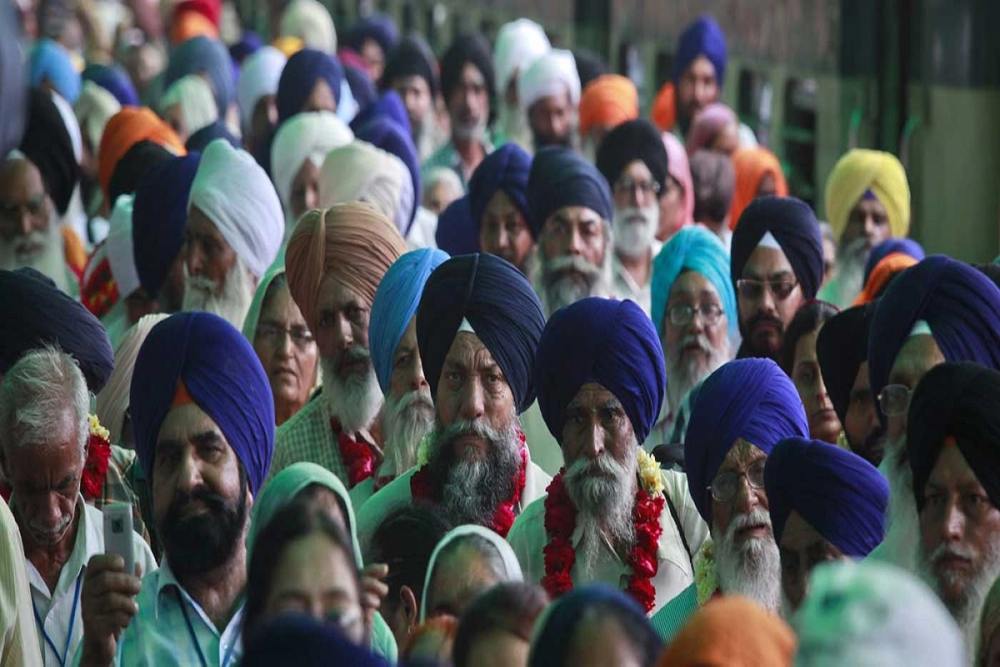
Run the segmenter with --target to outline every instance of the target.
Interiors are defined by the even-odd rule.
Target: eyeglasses
[[[888,417],[899,416],[905,415],[908,410],[912,393],[911,389],[904,385],[898,384],[892,384],[884,387],[878,398],[879,402],[879,406],[883,414]]]
[[[270,325],[259,325],[254,339],[268,345],[277,345],[282,343],[285,335],[289,336],[293,344],[300,349],[305,349],[314,342],[313,336],[309,330],[303,327],[293,327],[289,328]]]
[[[703,323],[708,326],[714,326],[719,322],[723,312],[721,307],[716,304],[706,304],[696,308],[685,304],[679,304],[672,307],[668,310],[670,321],[674,326],[683,327],[692,323],[696,315],[700,315]]]
[[[659,183],[652,181],[640,181],[627,177],[616,181],[613,188],[616,195],[622,196],[633,193],[637,188],[644,194],[658,195],[661,189]]]
[[[752,489],[764,489],[764,471],[766,459],[762,459],[750,465],[746,471],[738,473],[733,471],[727,471],[718,474],[707,489],[711,492],[712,498],[718,502],[728,502],[734,499],[739,490],[740,480],[745,477]]]
[[[737,281],[737,288],[739,296],[745,299],[754,301],[761,298],[766,287],[777,301],[783,301],[789,297],[794,289],[798,286],[798,282],[791,280],[785,280],[765,281],[746,279],[741,279]]]

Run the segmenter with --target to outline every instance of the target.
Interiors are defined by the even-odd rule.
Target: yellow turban
[[[825,196],[826,216],[838,241],[846,227],[851,211],[869,189],[886,209],[893,237],[907,237],[910,223],[910,192],[905,171],[898,159],[890,153],[863,149],[855,149],[850,151],[839,160],[828,179]]]

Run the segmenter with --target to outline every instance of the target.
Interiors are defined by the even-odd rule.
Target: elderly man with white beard
[[[660,343],[650,320],[634,302],[589,297],[557,312],[548,322],[539,345],[534,370],[542,413],[550,430],[561,446],[566,465],[547,488],[547,496],[534,502],[520,516],[508,536],[528,581],[539,582],[553,599],[584,583],[599,581],[624,590],[641,604],[646,613],[655,613],[694,582],[693,557],[707,536],[707,527],[697,513],[683,473],[661,470],[655,460],[640,447],[651,427],[661,405],[666,381]]]
[[[278,255],[284,234],[284,215],[276,191],[264,171],[249,153],[232,147],[226,140],[212,141],[203,154],[190,190],[185,237],[185,285],[183,311],[206,311],[220,316],[238,329],[243,325],[258,283]]]
[[[543,493],[551,478],[532,462],[517,417],[535,401],[535,388],[530,369],[545,322],[539,302],[524,276],[514,265],[490,254],[471,254],[452,258],[435,269],[425,285],[417,312],[416,330],[419,353],[435,406],[435,426],[415,466],[374,495],[358,512],[358,531],[363,547],[384,518],[396,509],[414,502],[426,502],[437,507],[453,525],[479,524],[505,537],[518,514]]]
[[[370,315],[377,287],[392,264],[406,251],[405,243],[393,223],[369,203],[352,202],[306,213],[295,227],[286,252],[288,287],[319,347],[322,392],[277,430],[272,476],[293,463],[309,460],[333,472],[350,489],[371,476],[382,460],[381,442],[369,431],[384,401],[370,353],[369,338]]]
[[[615,253],[613,266],[614,290],[619,297],[633,299],[648,315],[650,312],[650,287],[653,270],[653,260],[661,248],[656,236],[659,226],[660,196],[666,194],[666,180],[668,173],[668,157],[659,131],[647,120],[640,119],[625,122],[612,129],[602,140],[596,155],[596,166],[611,186],[614,202]]]

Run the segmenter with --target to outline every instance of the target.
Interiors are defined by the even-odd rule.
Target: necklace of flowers
[[[659,466],[652,456],[640,449],[638,455],[638,469],[639,483],[633,508],[633,520],[636,531],[636,544],[625,560],[633,570],[625,590],[649,612],[655,607],[655,590],[650,581],[658,572],[657,549],[662,530],[660,518],[665,503],[663,482]],[[563,483],[564,467],[553,479],[546,491],[544,525],[550,540],[543,550],[545,571],[541,584],[554,600],[573,588],[571,572],[575,562],[575,551],[571,539],[576,526],[576,510]]]
[[[89,429],[88,453],[81,479],[81,491],[86,501],[94,500],[100,498],[109,464],[111,454],[110,437],[109,431],[101,425],[96,415],[88,415]]]
[[[513,479],[513,491],[510,498],[498,506],[491,521],[485,526],[505,538],[514,522],[515,516],[515,508],[519,503],[526,484],[526,471],[528,460],[525,434],[517,427],[521,463]],[[422,444],[423,453],[418,456],[420,468],[411,477],[410,482],[411,494],[414,500],[418,499],[436,501],[440,500],[440,491],[430,478],[426,465],[426,446]]]
[[[337,436],[339,452],[344,465],[347,469],[349,481],[349,488],[353,487],[372,476],[374,472],[374,456],[368,444],[364,442],[359,442],[345,433],[338,420],[334,418],[331,421],[331,427]]]

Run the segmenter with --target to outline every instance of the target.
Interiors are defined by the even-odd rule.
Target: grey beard
[[[391,393],[386,396],[380,421],[384,438],[384,467],[393,474],[397,476],[416,465],[419,442],[434,428],[435,410],[428,391],[409,391],[398,399]]]
[[[702,335],[698,337],[703,352],[683,358],[680,353],[691,339],[688,337],[683,338],[675,349],[663,344],[666,355],[666,373],[669,380],[667,387],[667,399],[669,407],[676,413],[688,392],[695,386],[724,364],[732,359],[732,345],[727,335],[724,338],[721,349],[712,348],[706,336]]]
[[[735,533],[744,525],[755,523],[765,523],[770,526],[770,517],[766,511],[758,507],[747,515],[734,515],[724,535],[715,541],[715,559],[720,590],[726,595],[740,595],[748,598],[775,614],[781,614],[781,574],[779,552],[773,538],[752,538],[739,547],[735,543]],[[713,537],[723,532],[713,524]]]
[[[33,268],[53,280],[59,289],[65,293],[70,293],[68,277],[69,271],[66,261],[61,229],[62,225],[52,204],[50,211],[48,230],[44,232],[36,231],[29,235],[30,239],[17,239],[10,241],[0,241],[0,269],[13,271],[25,267]],[[30,256],[19,252],[19,247],[32,241],[42,246],[42,250]]]
[[[547,317],[561,308],[572,304],[584,298],[595,296],[604,297],[611,297],[611,262],[612,250],[606,247],[604,261],[602,267],[597,267],[580,257],[558,257],[548,261],[542,254],[540,262],[541,294]]]
[[[216,284],[203,276],[192,276],[188,274],[187,265],[184,265],[185,288],[182,311],[203,311],[217,315],[233,325],[237,330],[241,330],[253,300],[255,289],[248,268],[238,256],[233,266],[226,276],[220,293]]]
[[[363,373],[353,373],[342,379],[338,374],[332,360],[323,358],[320,362],[323,385],[322,396],[332,416],[338,419],[345,433],[352,434],[370,426],[381,408],[383,398],[368,351],[357,345],[343,354],[351,354],[357,359],[364,357],[368,359],[367,370]]]
[[[886,517],[886,527],[882,550],[886,560],[911,572],[915,572],[919,545],[919,520],[913,490],[912,470],[907,463],[900,463],[905,450],[906,442],[905,437],[897,439],[886,439],[883,460],[879,468],[889,483],[890,493]]]

